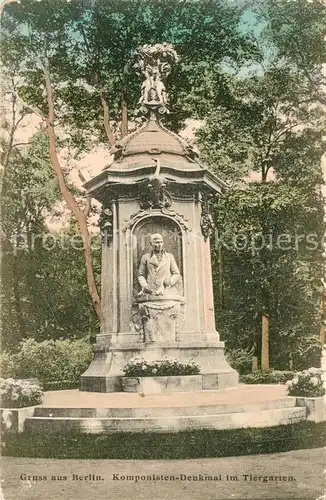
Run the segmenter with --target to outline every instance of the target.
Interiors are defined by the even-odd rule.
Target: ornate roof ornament
[[[138,74],[143,75],[144,79],[141,89],[141,96],[139,100],[140,108],[140,112],[146,115],[149,114],[151,119],[156,119],[156,113],[163,114],[169,112],[166,106],[168,101],[168,97],[166,92],[165,83],[167,76],[171,73],[172,67],[179,59],[177,54],[171,43],[158,43],[154,45],[144,45],[136,50],[135,55],[137,61],[134,66]]]

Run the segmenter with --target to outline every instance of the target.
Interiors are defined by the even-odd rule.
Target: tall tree
[[[298,275],[301,269],[300,295],[309,294],[305,311],[312,321],[311,326],[315,332],[317,315],[315,302],[320,292],[321,263],[322,217],[322,202],[317,187],[322,183],[320,160],[323,150],[323,134],[325,118],[322,110],[301,98],[305,91],[301,76],[286,69],[273,64],[265,73],[235,81],[230,82],[233,97],[228,107],[222,105],[214,111],[198,134],[200,146],[210,164],[217,166],[217,173],[232,181],[233,187],[218,207],[216,216],[220,230],[233,234],[234,241],[226,248],[222,247],[224,267],[230,266],[224,274],[224,279],[229,279],[233,294],[242,300],[240,318],[242,327],[252,331],[256,350],[260,346],[262,369],[269,369],[270,362],[269,348],[276,341],[270,338],[270,324],[274,330],[278,329],[276,317],[286,319],[282,311],[289,302],[296,308],[295,303],[286,296],[282,305],[282,295],[287,295],[288,287],[298,288]],[[282,250],[279,245],[280,238],[303,238],[307,245],[306,236],[316,233],[318,249],[308,251],[305,245],[293,242]],[[283,280],[285,275],[288,279],[287,288],[283,289],[278,280]],[[237,238],[243,239],[242,253],[237,246]],[[247,320],[243,322],[242,314],[247,314]],[[233,312],[241,304],[234,304]],[[245,296],[248,304],[242,303]],[[276,291],[281,295],[277,300]],[[287,334],[290,338],[290,326]],[[270,235],[275,239],[270,242]],[[300,335],[307,334],[302,330]],[[294,261],[298,271],[293,266]]]
[[[8,66],[19,60],[18,74],[20,81],[18,94],[28,108],[36,112],[42,119],[47,130],[50,159],[62,196],[76,219],[83,238],[85,263],[89,290],[98,318],[102,316],[100,300],[94,276],[87,221],[89,206],[88,199],[84,209],[67,186],[59,160],[57,131],[60,126],[71,133],[71,144],[82,150],[88,145],[86,138],[91,132],[103,139],[104,130],[109,144],[114,144],[117,121],[122,123],[121,130],[123,136],[127,131],[127,102],[136,107],[139,85],[136,77],[131,71],[133,54],[138,45],[167,40],[174,43],[179,51],[183,61],[172,82],[171,89],[171,99],[174,110],[169,121],[174,128],[178,128],[194,107],[194,111],[201,115],[205,112],[205,106],[196,109],[197,94],[202,88],[203,73],[209,76],[210,82],[223,88],[223,75],[218,65],[227,58],[237,65],[256,53],[254,44],[239,28],[241,11],[222,0],[210,0],[204,4],[187,0],[169,4],[162,0],[100,1],[94,3],[51,1],[22,0],[20,4],[11,4],[6,7],[3,18],[1,44],[3,65]],[[185,105],[183,112],[181,107],[182,101]]]
[[[2,340],[6,347],[14,347],[23,338],[31,336],[39,341],[48,338],[58,338],[62,336],[93,335],[97,324],[87,289],[85,269],[83,262],[82,239],[71,220],[69,229],[51,232],[48,228],[49,219],[62,217],[61,199],[57,183],[53,175],[47,148],[47,138],[45,132],[38,132],[30,140],[28,145],[15,148],[10,157],[1,203],[2,259],[1,300],[3,306],[1,310]],[[99,236],[95,234],[92,238],[93,262],[97,284],[99,281],[99,267],[100,247]]]
[[[273,44],[280,62],[288,66],[301,76],[305,83],[302,89],[306,92],[303,98],[311,102],[318,102],[322,105],[326,105],[326,95],[325,91],[326,77],[323,66],[326,62],[326,3],[322,0],[298,0],[294,1],[274,0],[267,0],[263,3],[253,0],[253,8],[265,26],[264,35],[269,43]]]

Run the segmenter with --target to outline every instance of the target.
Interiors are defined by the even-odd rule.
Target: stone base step
[[[25,419],[24,432],[31,433],[93,433],[134,432],[175,432],[196,429],[226,429],[252,427],[265,427],[295,423],[306,419],[306,409],[297,407],[270,409],[259,411],[246,411],[233,413],[185,415],[138,417],[103,418],[99,417],[36,416]]]
[[[179,406],[159,407],[115,407],[107,408],[103,407],[93,408],[46,407],[41,406],[35,408],[33,417],[63,417],[86,418],[142,418],[157,417],[161,418],[181,416],[212,415],[232,413],[255,412],[274,409],[290,408],[295,406],[296,398],[292,397],[286,397],[275,400],[261,401],[256,403],[240,404],[216,404],[180,407]]]

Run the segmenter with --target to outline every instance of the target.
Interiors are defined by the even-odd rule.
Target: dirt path
[[[323,472],[325,461],[325,453],[323,449],[313,449],[266,455],[262,455],[196,460],[164,461],[90,460],[63,460],[20,458],[6,457],[2,458],[2,480],[3,500],[166,500],[238,500],[242,499],[289,500],[317,499],[323,492]],[[27,476],[39,476],[35,478]]]

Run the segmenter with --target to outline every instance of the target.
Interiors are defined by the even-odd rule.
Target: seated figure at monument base
[[[138,281],[141,287],[141,291],[137,295],[138,308],[140,323],[138,326],[141,336],[141,340],[145,342],[175,342],[177,339],[177,333],[180,329],[182,319],[184,316],[184,304],[181,275],[173,254],[166,252],[164,248],[163,238],[161,234],[156,233],[151,235],[150,240],[152,250],[141,257],[138,273]]]

